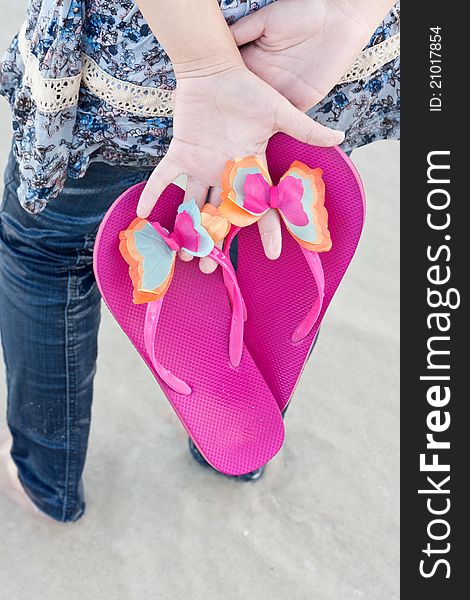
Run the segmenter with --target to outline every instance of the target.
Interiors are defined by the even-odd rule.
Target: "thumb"
[[[302,142],[313,145],[324,147],[328,147],[341,144],[344,140],[344,132],[331,129],[320,124],[313,120],[306,114],[294,107],[289,101],[285,100],[278,111],[277,124],[278,130],[291,136]]]
[[[253,13],[241,18],[231,25],[230,29],[237,45],[237,47],[259,39],[264,33],[266,22],[267,14],[265,11],[270,7],[264,7],[264,10],[258,10]]]

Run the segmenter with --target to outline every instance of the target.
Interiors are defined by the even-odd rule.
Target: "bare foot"
[[[10,454],[12,443],[11,434],[4,430],[0,432],[0,493],[1,493],[15,503],[27,510],[37,518],[41,520],[54,521],[38,509],[27,495],[18,477],[17,468]]]

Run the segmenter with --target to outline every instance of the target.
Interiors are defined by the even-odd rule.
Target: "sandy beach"
[[[381,142],[354,152],[352,158],[364,179],[368,208],[366,226],[357,254],[325,318],[321,336],[286,417],[286,443],[258,483],[245,483],[229,480],[197,465],[188,453],[186,434],[148,369],[103,306],[91,436],[84,478],[87,498],[87,513],[78,523],[63,525],[36,521],[0,495],[0,600],[142,600],[149,597],[165,600],[397,600],[399,596],[399,236],[399,143]],[[24,19],[24,2],[8,3],[3,0],[0,7],[0,52]],[[8,104],[0,97],[0,165],[3,169],[12,138]],[[3,363],[0,367],[0,428],[5,425],[6,390]]]

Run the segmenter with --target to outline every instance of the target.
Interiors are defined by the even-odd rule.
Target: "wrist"
[[[224,52],[220,52],[215,55],[195,57],[190,60],[173,61],[173,69],[177,80],[210,76],[246,67],[238,50],[235,52],[230,51]]]
[[[355,22],[364,31],[373,32],[395,4],[395,0],[334,0],[333,5],[340,10],[343,15]],[[327,0],[331,3],[333,0]]]

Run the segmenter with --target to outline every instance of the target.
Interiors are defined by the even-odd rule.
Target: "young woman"
[[[0,213],[0,329],[7,375],[9,432],[0,451],[1,484],[21,502],[59,521],[76,521],[83,513],[85,504],[81,479],[86,455],[97,348],[100,300],[92,272],[92,248],[98,225],[114,199],[137,181],[148,180],[138,208],[138,216],[147,216],[164,188],[180,173],[188,176],[186,198],[218,203],[219,181],[226,159],[253,154],[263,159],[267,141],[280,130],[308,143],[323,146],[342,144],[345,150],[379,139],[398,137],[399,7],[386,0],[221,0],[198,0],[62,0],[30,0],[26,21],[0,63],[0,90],[12,107],[14,133]],[[276,258],[280,252],[281,236],[277,213],[271,212],[258,225],[267,257]],[[216,265],[205,258],[199,266],[209,273]]]

